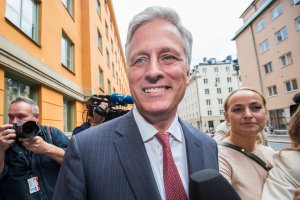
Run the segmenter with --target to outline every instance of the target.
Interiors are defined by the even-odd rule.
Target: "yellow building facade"
[[[70,132],[83,122],[85,106],[84,102],[93,94],[109,94],[114,93],[129,94],[129,90],[125,59],[114,13],[112,2],[108,0],[41,0],[37,1],[25,0],[0,0],[0,106],[0,122],[7,123],[7,108],[10,102],[17,96],[27,96],[37,101],[40,109],[40,124],[54,126],[66,132]]]

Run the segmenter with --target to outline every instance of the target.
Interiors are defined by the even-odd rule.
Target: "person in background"
[[[224,122],[222,122],[217,126],[216,131],[214,137],[214,138],[216,141],[220,141],[225,135],[229,130],[228,126],[227,125],[225,120]]]
[[[39,109],[36,103],[32,100],[26,97],[19,97],[14,100],[11,103],[8,110],[9,124],[0,125],[0,191],[1,200],[10,200],[14,199],[19,200],[41,200],[39,199],[51,200],[61,163],[68,144],[68,138],[57,128],[39,125],[36,124],[39,118]],[[33,120],[35,126],[31,126],[37,128],[32,130],[38,130],[29,137],[20,137],[23,133],[24,129],[19,136],[13,126],[18,123],[22,124]],[[27,131],[32,129],[28,128]]]
[[[294,196],[296,189],[300,187],[300,106],[298,108],[291,118],[288,125],[288,133],[291,140],[291,146],[276,153],[274,159],[275,164],[271,171],[270,171],[263,188],[262,200],[271,200],[275,199],[286,200],[292,200]]]
[[[217,145],[215,141],[178,117],[177,112],[178,103],[182,100],[189,81],[189,69],[191,61],[192,41],[191,33],[182,24],[180,18],[174,9],[164,7],[149,7],[134,17],[129,25],[127,40],[125,48],[129,86],[135,104],[132,110],[122,116],[106,122],[100,125],[86,130],[72,137],[63,162],[55,190],[54,200],[82,200],[86,199],[93,200],[99,199],[103,200],[122,199],[150,200],[157,199],[167,200],[188,199],[189,195],[188,187],[189,183],[189,175],[204,169],[218,169],[217,150]]]
[[[268,118],[265,99],[260,93],[252,89],[244,87],[234,91],[226,98],[224,105],[224,116],[229,130],[225,136],[219,144],[219,171],[233,186],[243,200],[256,200],[260,199],[264,182],[268,174],[268,171],[274,163],[273,159],[274,151],[269,147],[262,145],[262,140],[259,136],[261,132],[264,128]],[[260,160],[263,165],[259,164],[256,160]]]
[[[94,96],[96,99],[97,95],[92,95],[86,103],[87,111],[87,120],[81,125],[77,127],[72,131],[72,135],[75,135],[82,131],[87,129],[98,125],[104,122],[105,120],[105,115],[108,111],[108,104],[104,102],[103,102],[99,104],[98,101],[93,100]],[[100,112],[99,110],[100,108]]]

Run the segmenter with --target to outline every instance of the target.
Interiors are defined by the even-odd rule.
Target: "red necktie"
[[[166,197],[167,200],[183,200],[187,199],[181,179],[174,161],[173,158],[170,146],[169,139],[169,133],[164,133],[160,132],[156,134],[157,139],[159,140],[163,148],[163,167],[164,185],[165,189]]]

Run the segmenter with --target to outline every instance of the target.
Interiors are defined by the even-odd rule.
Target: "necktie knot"
[[[158,132],[156,135],[156,137],[160,142],[163,148],[170,148],[169,137],[169,133],[167,132]]]

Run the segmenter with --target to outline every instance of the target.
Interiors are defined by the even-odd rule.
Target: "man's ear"
[[[187,81],[186,83],[188,86],[189,82],[190,74],[190,70],[188,69],[186,73],[188,74],[186,74],[187,76]]]

